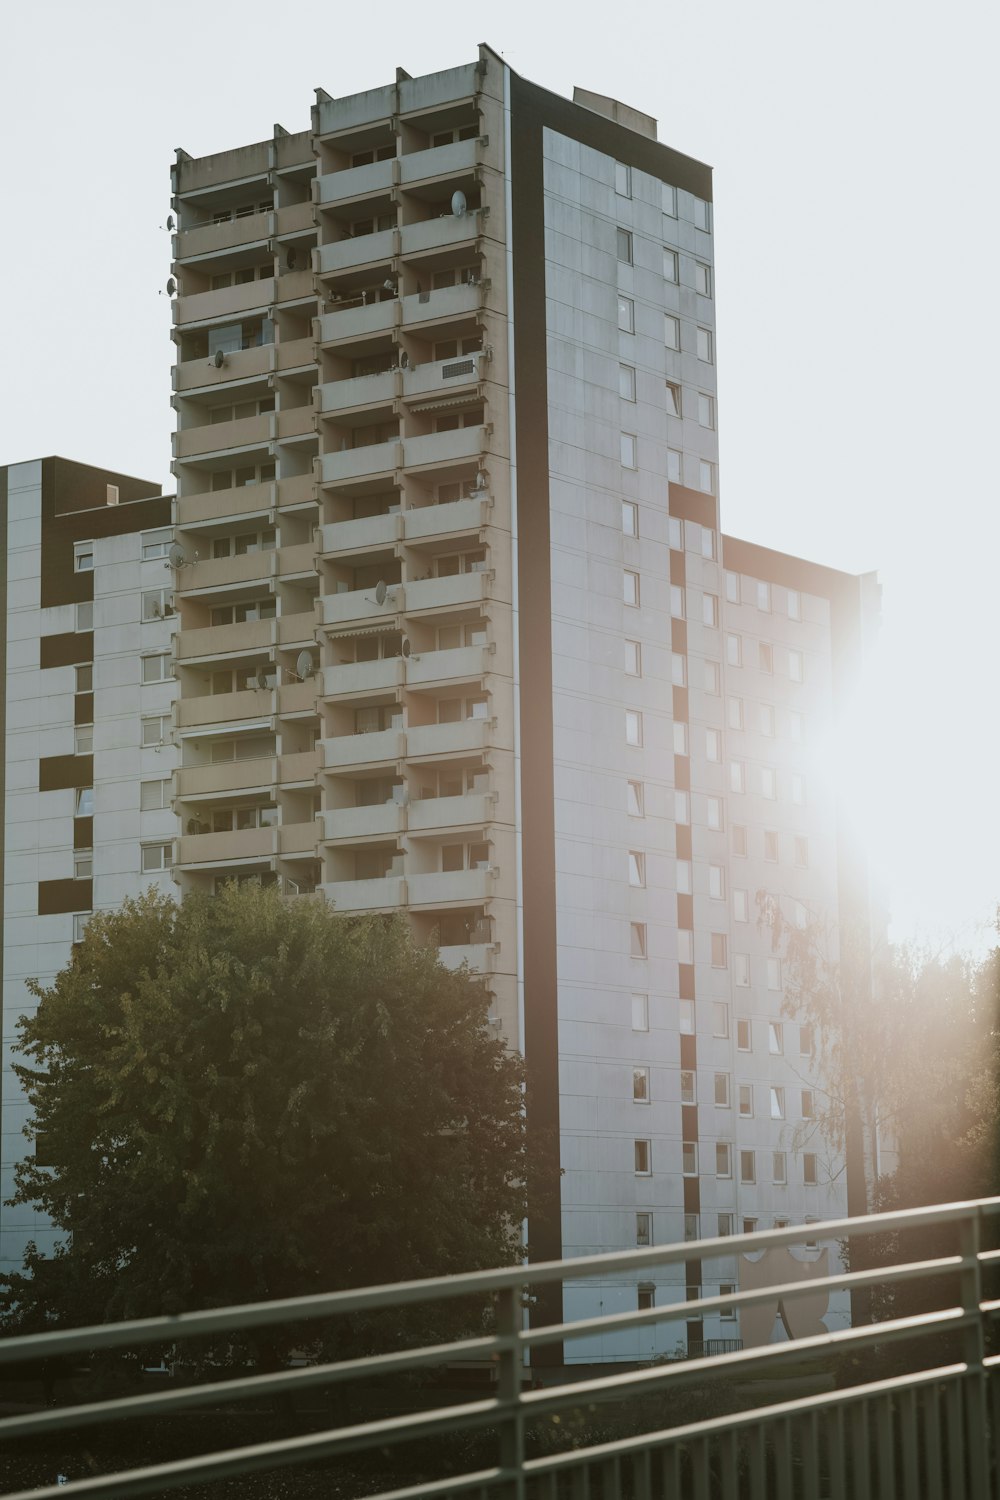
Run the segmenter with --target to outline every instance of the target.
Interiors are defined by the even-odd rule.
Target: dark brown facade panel
[[[693,895],[680,893],[677,897],[677,924],[679,928],[693,930],[694,923],[693,914]]]
[[[62,755],[40,758],[39,763],[39,790],[44,791],[91,786],[93,782],[93,755]]]
[[[669,513],[678,518],[695,522],[709,528],[715,529],[717,525],[715,497],[692,490],[685,486],[670,482],[669,487]]]
[[[73,824],[74,832],[73,848],[76,850],[93,848],[93,817],[76,817]]]
[[[94,721],[94,693],[77,693],[74,699],[74,725],[91,725]]]
[[[671,624],[671,645],[674,652],[686,655],[688,647],[687,624],[684,620],[672,619]]]
[[[92,908],[92,880],[58,879],[38,882],[38,916],[88,911]]]
[[[43,608],[93,599],[93,578],[90,572],[75,572],[74,543],[171,525],[171,499],[161,495],[159,485],[54,457],[42,460],[41,527],[41,604]],[[119,504],[107,505],[107,485],[118,487]]]
[[[855,576],[723,534],[722,541],[722,561],[728,570],[792,589],[826,598],[833,602],[850,602],[856,604],[859,599],[859,579]]]
[[[61,516],[87,510],[115,510],[107,505],[107,485],[112,484],[118,488],[119,508],[137,501],[161,497],[161,486],[151,481],[56,456],[43,460],[43,485],[48,468],[54,489],[55,514]],[[124,534],[136,528],[127,522],[94,535]],[[83,538],[93,534],[84,531]]]
[[[669,555],[670,583],[684,588],[686,582],[686,562],[684,553],[675,549],[671,549]]]
[[[676,825],[676,854],[679,859],[692,859],[692,838],[690,825]]]
[[[695,1035],[681,1033],[680,1038],[680,1066],[685,1069],[693,1069],[697,1067],[697,1040]]]
[[[687,722],[689,717],[688,698],[688,689],[675,686],[672,689],[672,711],[674,720]]]
[[[674,755],[674,774],[675,788],[679,790],[690,790],[691,781],[690,774],[690,760],[688,756]]]
[[[684,1261],[685,1271],[685,1280],[686,1286],[700,1286],[702,1275],[702,1263],[700,1259],[692,1259]]]
[[[682,1138],[686,1141],[697,1141],[699,1138],[698,1109],[696,1105],[682,1105]]]
[[[679,998],[693,1000],[695,996],[695,973],[693,964],[679,964]]]
[[[697,1178],[685,1178],[683,1181],[684,1213],[700,1213],[700,1185]]]
[[[68,632],[40,637],[40,667],[44,669],[93,662],[94,656],[94,633],[90,632]]]

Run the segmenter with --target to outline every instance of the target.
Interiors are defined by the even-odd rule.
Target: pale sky
[[[485,40],[522,75],[568,97],[576,83],[629,102],[659,119],[659,139],[715,167],[721,515],[727,532],[853,572],[878,570],[883,586],[884,630],[865,685],[850,773],[893,913],[893,933],[981,946],[1000,895],[997,643],[998,449],[993,437],[1000,330],[995,84],[1000,8],[971,0],[810,4],[800,0],[724,0],[556,7],[511,0],[502,5],[285,6],[258,0],[40,0],[6,9],[0,75],[6,233],[0,239],[6,353],[0,368],[0,463],[56,453],[155,479],[171,490],[169,459],[169,275],[169,167],[178,144],[196,156],[270,136],[274,122],[304,130],[317,85],[336,96],[389,82],[398,64],[414,75],[470,61]]]

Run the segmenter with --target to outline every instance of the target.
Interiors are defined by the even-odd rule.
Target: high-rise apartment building
[[[723,536],[719,521],[711,170],[659,143],[650,117],[580,89],[571,103],[523,81],[485,46],[471,64],[336,100],[318,90],[310,128],[199,159],[179,150],[173,171],[176,500],[167,610],[174,609],[176,879],[182,891],[244,878],[277,880],[288,893],[321,892],[342,912],[399,912],[453,964],[467,961],[487,978],[494,1023],[527,1060],[531,1127],[559,1136],[562,1159],[539,1189],[528,1233],[534,1259],[825,1219],[848,1209],[843,1165],[810,1130],[817,1088],[809,1031],[784,1013],[781,959],[757,924],[759,892],[777,899],[793,923],[865,898],[845,853],[835,796],[816,759],[861,651],[875,596],[872,584]],[[565,1316],[719,1293],[740,1281],[735,1253],[638,1286],[616,1275],[573,1286]],[[719,1317],[566,1346],[567,1359],[634,1358],[740,1335],[736,1320]]]

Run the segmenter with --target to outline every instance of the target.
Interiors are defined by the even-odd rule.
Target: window
[[[149,561],[167,558],[173,535],[171,529],[166,529],[144,533],[142,537],[141,548],[141,561]]]
[[[703,493],[714,494],[715,488],[714,465],[706,460],[699,460],[699,488]]]
[[[716,1176],[722,1178],[728,1178],[732,1176],[732,1158],[731,1145],[726,1142],[717,1142],[715,1147],[716,1165]]]
[[[776,991],[780,991],[782,987],[781,976],[781,959],[773,956],[767,959],[767,986],[769,990]]]
[[[171,863],[172,845],[168,842],[145,844],[141,846],[141,869],[143,873],[148,873],[169,870]]]
[[[730,762],[730,790],[735,793],[745,793],[746,787],[745,764],[741,761]]]
[[[644,816],[644,790],[642,781],[628,780],[627,785],[627,810],[630,816]]]
[[[631,850],[628,853],[628,875],[630,887],[645,887],[645,858],[643,852]]]
[[[705,733],[706,739],[706,757],[709,762],[716,763],[721,763],[722,746],[721,733],[716,729],[706,729]]]
[[[630,953],[632,957],[645,960],[647,953],[647,935],[646,924],[632,922],[630,926]]]
[[[690,1035],[695,1035],[695,1001],[688,999],[679,1001],[679,1030],[681,1034]]]
[[[702,362],[712,363],[713,357],[713,338],[711,330],[698,326],[696,332],[696,348],[697,356]]]
[[[729,602],[737,604],[741,602],[740,582],[740,577],[737,573],[727,572],[725,578],[726,597]]]
[[[718,598],[713,594],[705,593],[702,597],[702,605],[703,625],[712,628],[718,628],[719,618]]]
[[[766,800],[776,800],[776,772],[772,767],[764,766],[760,768],[761,786],[761,794]]]
[[[697,1158],[698,1154],[698,1142],[686,1141],[682,1143],[682,1174],[686,1176],[696,1176],[698,1172]]]
[[[727,939],[725,934],[719,933],[711,933],[711,966],[717,968],[727,968]]]
[[[694,1241],[698,1239],[699,1235],[699,1215],[695,1213],[685,1213],[684,1218],[684,1241]]]
[[[786,1153],[783,1151],[774,1151],[772,1154],[772,1174],[773,1182],[777,1185],[785,1185],[787,1182],[787,1170]]]
[[[734,982],[737,987],[750,987],[751,980],[750,961],[749,955],[745,953],[734,953],[733,963],[734,967]]]
[[[802,1158],[803,1166],[803,1181],[805,1185],[817,1185],[818,1181],[817,1166],[817,1157],[815,1153],[804,1153]]]
[[[724,1002],[715,1001],[712,1006],[713,1018],[713,1037],[718,1038],[729,1038],[729,1006]]]
[[[730,1108],[730,1078],[728,1073],[723,1072],[714,1074],[714,1101],[717,1108]]]
[[[637,468],[637,453],[636,438],[634,434],[623,432],[620,435],[620,443],[621,463],[623,467],[633,470]]]
[[[753,1118],[753,1089],[751,1084],[739,1085],[739,1116],[746,1118]]]
[[[799,1029],[799,1046],[800,1054],[804,1056],[812,1056],[814,1052],[814,1028],[812,1024],[802,1024]]]
[[[93,691],[93,663],[86,663],[75,666],[75,691],[79,693],[89,693]]]
[[[810,1088],[801,1090],[801,1115],[803,1119],[810,1119],[814,1117],[814,1103],[813,1092]]]
[[[627,264],[633,264],[633,244],[632,235],[628,230],[618,227],[616,231],[616,252],[618,261]]]
[[[689,742],[688,725],[683,720],[674,720],[672,728],[673,747],[675,755],[687,755],[689,751]]]
[[[805,782],[803,776],[794,772],[791,777],[791,799],[794,805],[804,805],[805,801]]]
[[[143,592],[141,596],[141,617],[144,622],[169,617],[174,613],[170,591],[165,588]]]
[[[93,725],[77,725],[74,729],[74,755],[90,754],[93,752]]]
[[[625,643],[625,673],[639,678],[642,674],[641,665],[641,647],[640,642],[626,638]]]
[[[680,1076],[681,1104],[694,1104],[696,1100],[696,1073],[691,1070],[682,1070]]]
[[[144,716],[141,721],[141,742],[143,746],[153,746],[165,743],[169,740],[171,732],[171,715]]]
[[[759,668],[762,673],[773,674],[773,650],[771,645],[761,641],[758,645],[758,652]]]
[[[678,962],[684,964],[692,964],[694,960],[694,937],[693,930],[689,928],[677,928],[677,940]]]
[[[636,1217],[636,1238],[635,1242],[638,1247],[649,1246],[652,1242],[652,1215],[647,1212],[637,1212]]]
[[[674,790],[674,810],[675,822],[682,825],[687,825],[690,821],[690,812],[689,795],[685,790]]]
[[[627,744],[635,746],[642,746],[642,718],[639,712],[632,710],[625,710],[625,735]]]
[[[168,680],[172,676],[170,655],[165,652],[152,655],[146,655],[141,658],[141,679],[143,683],[150,683]]]
[[[734,1231],[734,1218],[733,1213],[719,1213],[717,1217],[717,1232],[719,1237],[727,1237],[732,1235]]]
[[[767,862],[779,862],[779,834],[775,831],[768,830],[764,832],[764,857]]]
[[[634,1102],[646,1104],[650,1103],[650,1090],[649,1071],[648,1067],[634,1067],[633,1072],[633,1098]]]
[[[744,707],[743,700],[738,697],[729,697],[727,706],[728,724],[730,729],[742,731],[744,727]]]
[[[622,363],[619,367],[619,394],[622,399],[632,402],[636,401],[636,373],[634,368]]]
[[[771,1021],[769,1024],[769,1052],[773,1055],[782,1055],[784,1050],[783,1045],[783,1036],[782,1023]]]
[[[641,1311],[653,1308],[655,1304],[655,1287],[651,1284],[640,1284],[637,1290],[637,1309]]]
[[[648,994],[633,992],[631,996],[631,1030],[639,1032],[649,1032],[649,1001]]]
[[[684,590],[680,585],[670,584],[670,611],[673,618],[683,619],[685,615],[685,599]]]
[[[647,1140],[634,1140],[634,1169],[635,1175],[651,1175],[651,1142]]]
[[[627,198],[631,198],[631,169],[628,164],[615,162],[615,190],[618,195]]]
[[[711,268],[707,263],[695,262],[695,287],[697,294],[706,297],[712,297],[712,275]]]
[[[698,422],[703,428],[715,429],[715,404],[714,399],[711,395],[704,393],[698,393]]]
[[[667,473],[668,481],[674,483],[681,483],[682,473],[682,455],[680,451],[667,448]],[[679,535],[676,542],[671,540],[670,545],[675,546],[679,551],[681,546]],[[679,521],[676,526],[679,532]]]
[[[666,409],[668,416],[680,418],[682,414],[681,393],[681,386],[674,382],[666,381]]]
[[[802,653],[795,650],[790,650],[788,654],[788,667],[789,677],[793,682],[800,683],[804,680],[804,659]]]
[[[706,818],[708,829],[720,832],[723,828],[723,803],[720,797],[709,796],[706,800]]]
[[[746,857],[747,853],[747,827],[740,825],[734,825],[732,831],[732,847],[734,855],[742,857]]]
[[[666,313],[664,321],[664,341],[667,348],[673,350],[680,350],[680,325],[678,317]]]
[[[771,1085],[769,1089],[770,1107],[770,1118],[782,1121],[785,1117],[785,1108],[784,1087]]]
[[[680,519],[674,516],[668,516],[668,544],[671,549],[678,550],[683,550],[682,525]]]
[[[628,297],[618,294],[618,330],[634,334],[634,302]]]
[[[693,201],[693,217],[696,228],[706,232],[711,232],[711,206],[707,201],[694,196]]]
[[[686,657],[679,653],[671,653],[672,685],[679,687],[686,687]]]
[[[757,1229],[758,1221],[756,1217],[747,1217],[742,1220],[742,1232],[747,1235],[754,1234]]]
[[[679,278],[678,273],[678,256],[675,250],[664,248],[663,253],[663,275],[665,280],[672,283],[677,283]]]
[[[73,916],[73,942],[76,943],[83,941],[86,927],[91,913],[75,913]]]
[[[145,781],[140,782],[140,807],[141,811],[163,810],[171,806],[171,783],[170,778]]]
[[[726,1305],[719,1309],[719,1313],[720,1319],[727,1321],[736,1321],[736,1311],[734,1307],[730,1305]],[[734,1283],[720,1283],[719,1290],[720,1297],[729,1297],[735,1295],[736,1287]]]
[[[704,691],[710,695],[721,696],[721,668],[720,663],[707,659],[704,663]]]
[[[93,865],[92,850],[75,850],[73,860],[73,879],[92,879]]]
[[[797,621],[801,619],[801,597],[798,591],[794,590],[787,590],[787,613],[789,618]]]
[[[726,649],[727,663],[731,666],[738,667],[742,665],[742,639],[738,634],[726,634]]]
[[[744,889],[733,889],[733,915],[735,921],[744,923],[749,921],[749,910],[748,891]]]
[[[75,631],[80,632],[88,632],[94,629],[94,606],[92,602],[86,602],[76,604],[75,615]]]
[[[638,537],[638,508],[635,503],[622,500],[621,505],[621,520],[623,536]]]
[[[676,218],[677,214],[676,194],[676,190],[672,185],[665,183],[661,183],[662,201],[662,213],[668,216]]]
[[[89,817],[94,815],[94,792],[92,787],[82,787],[76,789],[75,804],[75,817]]]
[[[679,858],[676,862],[676,887],[679,894],[692,894],[692,866],[691,861]]]
[[[721,900],[725,899],[725,871],[723,866],[711,864],[709,868],[709,898]]]
[[[74,571],[79,572],[85,572],[92,571],[94,567],[94,541],[85,541],[74,543]]]
[[[755,1154],[753,1150],[740,1150],[740,1182],[751,1184],[756,1183],[756,1175]]]
[[[488,870],[490,866],[488,842],[474,841],[468,843],[446,844],[441,845],[441,871],[446,872],[456,872],[466,870]],[[402,872],[381,870],[381,874]]]

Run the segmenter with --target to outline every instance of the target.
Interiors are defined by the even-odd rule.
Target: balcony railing
[[[386,1330],[409,1309],[467,1298],[494,1309],[490,1330],[420,1349],[398,1348],[367,1359],[337,1361],[47,1410],[20,1410],[0,1421],[0,1438],[51,1443],[53,1435],[128,1420],[274,1399],[407,1373],[423,1372],[411,1410],[318,1427],[265,1442],[85,1478],[77,1486],[91,1498],[148,1494],[292,1465],[337,1460],[337,1488],[352,1468],[350,1455],[369,1455],[384,1474],[393,1446],[432,1438],[391,1495],[412,1500],[446,1496],[485,1500],[912,1500],[995,1500],[997,1438],[1000,1433],[999,1355],[987,1351],[987,1336],[1000,1302],[984,1295],[983,1278],[1000,1260],[1000,1252],[981,1245],[1000,1198],[810,1225],[810,1237],[831,1247],[842,1240],[931,1229],[951,1233],[955,1247],[947,1253],[866,1269],[788,1278],[789,1248],[803,1244],[802,1226],[719,1240],[698,1241],[129,1322],[8,1338],[0,1342],[0,1367],[58,1360],[76,1363],[103,1349],[158,1348],[172,1359],[190,1338],[375,1313]],[[708,1316],[730,1306],[741,1316],[757,1308],[770,1329],[776,1306],[825,1306],[831,1293],[900,1285],[919,1279],[939,1289],[928,1312],[704,1356],[585,1371],[582,1380],[535,1364],[534,1352],[584,1335],[595,1338]],[[761,1252],[785,1270],[769,1284],[690,1302],[680,1300],[549,1324],[525,1318],[525,1292],[594,1278],[623,1277],[632,1286],[665,1267],[738,1256],[745,1267]],[[728,1396],[735,1411],[708,1420],[671,1421],[671,1395],[691,1383]],[[463,1401],[434,1396],[430,1374],[472,1362],[490,1372],[490,1384]],[[636,1413],[627,1436],[604,1423],[596,1441],[585,1422],[607,1401]],[[812,1375],[825,1375],[840,1355],[855,1382],[821,1394],[796,1395]],[[864,1360],[893,1348],[900,1372],[887,1379],[865,1379]],[[462,1466],[454,1436],[480,1434],[480,1456]],[[388,1497],[385,1483],[373,1491],[363,1463],[350,1494]],[[389,880],[338,884],[377,887],[392,905]],[[36,1500],[56,1500],[54,1486],[31,1491]],[[791,1396],[773,1384],[783,1374],[794,1383]],[[569,1419],[568,1440],[552,1442]]]

